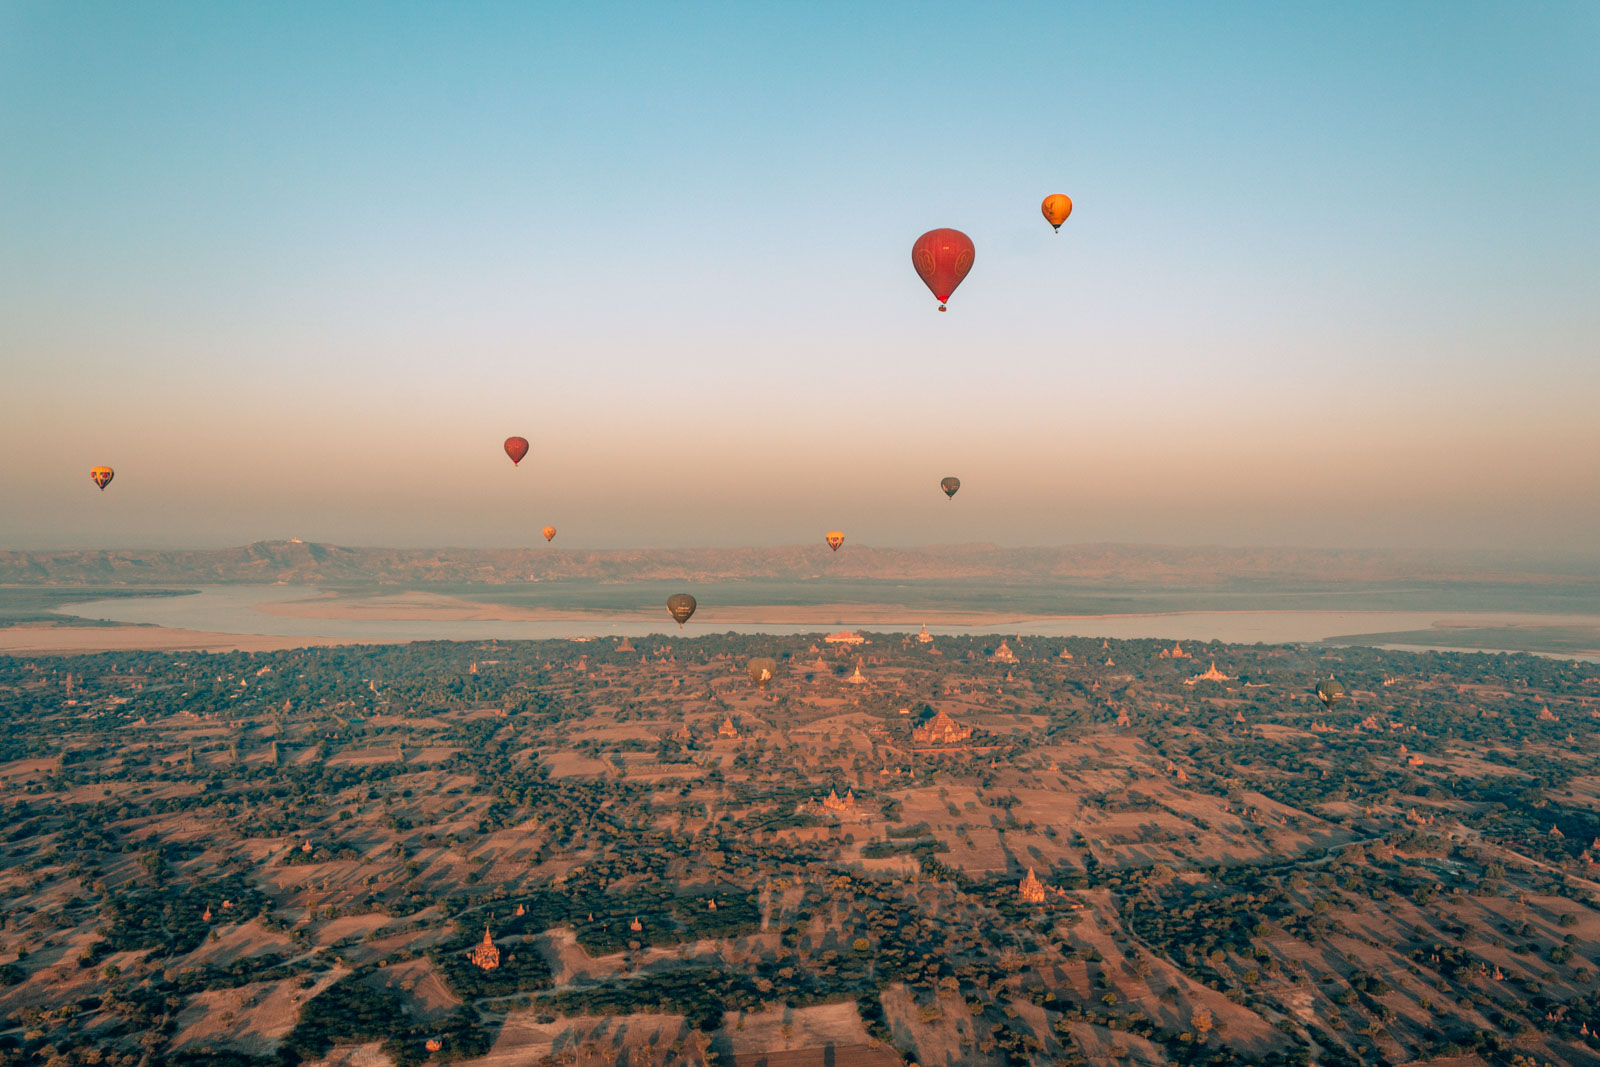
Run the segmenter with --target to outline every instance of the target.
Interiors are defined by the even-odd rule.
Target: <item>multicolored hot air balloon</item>
[[[915,270],[939,302],[939,311],[945,311],[947,301],[974,265],[975,251],[972,241],[962,232],[947,227],[927,232],[917,239],[912,248],[912,260]]]
[[[1331,678],[1319,682],[1316,687],[1316,695],[1325,707],[1330,707],[1336,702],[1347,697],[1345,687],[1338,681]]]
[[[844,542],[845,538],[844,534],[840,531],[829,531],[825,536],[825,540],[827,544],[833,551],[837,552]]]
[[[552,541],[557,532],[556,528],[548,524],[542,531],[543,535],[547,542]]]
[[[1073,206],[1071,198],[1063,194],[1051,194],[1044,199],[1041,206],[1042,214],[1054,228],[1055,232],[1059,233],[1059,228],[1071,214]]]
[[[505,453],[512,459],[514,465],[518,465],[527,454],[529,450],[529,443],[524,437],[514,436],[506,439],[504,446]]]
[[[950,476],[942,479],[939,486],[948,498],[952,498],[960,488],[961,484],[959,478]]]
[[[764,690],[768,682],[775,676],[777,669],[777,664],[774,659],[766,657],[758,657],[750,660],[747,667],[747,671],[750,677],[760,690]]]
[[[96,466],[91,469],[90,475],[92,480],[103,492],[106,487],[114,478],[114,470],[108,466]]]
[[[681,629],[697,609],[697,603],[694,596],[684,593],[670,595],[666,603],[668,612],[678,623]]]

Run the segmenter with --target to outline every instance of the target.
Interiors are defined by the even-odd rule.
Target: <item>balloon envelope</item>
[[[952,498],[959,489],[961,485],[960,479],[952,476],[943,478],[940,483],[940,487],[949,498]]]
[[[685,593],[678,593],[669,597],[666,603],[667,609],[672,618],[677,621],[681,628],[697,610],[697,602],[693,596]]]
[[[506,438],[504,450],[516,466],[529,452],[529,442],[524,438],[517,436]]]
[[[1345,697],[1346,693],[1344,686],[1336,680],[1330,679],[1317,683],[1316,694],[1325,706],[1330,706],[1336,701]]]
[[[1071,214],[1073,205],[1071,199],[1063,194],[1051,194],[1044,199],[1041,206],[1042,214],[1058,232],[1060,226]]]
[[[556,527],[548,525],[542,531],[543,535],[547,542],[552,541],[557,532]]]
[[[759,657],[750,660],[747,669],[749,675],[759,688],[764,690],[768,682],[775,676],[777,669],[777,664],[774,659],[766,657]]]
[[[839,531],[830,531],[825,536],[825,540],[829,547],[835,552],[841,547],[844,542],[845,538],[843,533]]]
[[[951,294],[967,275],[974,263],[975,251],[972,241],[962,232],[947,227],[927,232],[917,239],[912,250],[912,260],[915,270],[939,302],[942,311]]]
[[[103,492],[106,487],[114,478],[114,473],[113,469],[107,466],[96,466],[91,469],[91,479]]]

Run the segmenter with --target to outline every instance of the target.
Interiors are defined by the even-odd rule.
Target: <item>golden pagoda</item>
[[[739,734],[730,717],[725,717],[724,721],[719,728],[718,733],[719,738],[728,739],[737,739]]]
[[[469,962],[481,969],[486,971],[496,969],[500,963],[500,950],[493,944],[489,927],[486,922],[484,938],[468,955]]]
[[[1025,878],[1020,883],[1018,889],[1020,898],[1024,903],[1037,904],[1044,903],[1046,898],[1045,888],[1042,882],[1038,880],[1032,867],[1030,867]]]
[[[922,644],[931,644],[934,639],[927,629],[925,623],[916,637],[917,641]]]
[[[858,659],[854,672],[850,677],[846,679],[846,684],[861,685],[869,684],[867,680],[861,672],[862,662]]]
[[[1184,684],[1193,686],[1196,682],[1205,681],[1222,682],[1234,680],[1218,670],[1213,659],[1208,670],[1185,680]]]
[[[637,933],[642,932],[642,924],[638,917],[635,917],[630,924],[630,931]]]
[[[1018,662],[1017,658],[1006,641],[1002,640],[1000,645],[993,654],[991,658],[993,662],[1014,663]]]

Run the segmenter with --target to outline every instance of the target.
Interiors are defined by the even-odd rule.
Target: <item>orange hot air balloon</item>
[[[825,541],[832,550],[836,552],[841,547],[844,542],[845,538],[843,533],[839,531],[830,531],[825,536]]]
[[[1058,234],[1060,225],[1070,216],[1073,206],[1071,198],[1063,194],[1051,194],[1044,199],[1041,206],[1042,213]]]
[[[547,542],[552,541],[557,532],[556,528],[548,524],[542,531],[543,535]]]
[[[114,470],[108,466],[97,466],[92,468],[90,473],[92,481],[103,491],[114,478]]]
[[[944,312],[949,297],[967,275],[974,263],[975,251],[972,241],[962,232],[947,227],[927,232],[917,239],[912,250],[912,260],[915,270],[940,303],[939,310]]]
[[[504,450],[516,466],[529,452],[529,443],[524,437],[514,436],[505,439]]]

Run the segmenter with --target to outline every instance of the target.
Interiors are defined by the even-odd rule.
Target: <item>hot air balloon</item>
[[[529,450],[529,443],[524,437],[514,436],[506,439],[504,446],[505,453],[512,459],[514,465],[518,465],[527,454]]]
[[[1316,696],[1321,700],[1325,707],[1330,707],[1337,701],[1346,697],[1346,692],[1344,686],[1336,680],[1330,678],[1318,683],[1316,687]]]
[[[1041,206],[1042,213],[1046,219],[1054,228],[1055,232],[1059,233],[1059,228],[1071,214],[1073,206],[1070,197],[1063,194],[1051,194],[1044,199]]]
[[[844,542],[845,538],[843,533],[839,531],[830,531],[825,536],[825,541],[832,550],[836,552],[841,547]]]
[[[552,541],[557,532],[556,528],[548,524],[542,531],[543,535],[547,542]]]
[[[750,677],[760,690],[764,690],[768,682],[775,676],[777,669],[777,663],[773,658],[759,657],[749,661],[747,671]]]
[[[952,498],[960,488],[961,484],[959,478],[951,476],[942,479],[940,483],[940,488],[944,491],[948,498]]]
[[[973,243],[964,233],[954,229],[942,228],[927,232],[917,239],[912,248],[912,260],[915,270],[939,302],[939,311],[945,311],[949,297],[967,275],[973,265],[975,254]]]
[[[96,466],[91,469],[91,479],[103,492],[106,487],[114,478],[114,470],[108,466]]]
[[[678,623],[681,629],[697,609],[697,603],[694,596],[684,593],[670,595],[666,603],[668,612]]]

